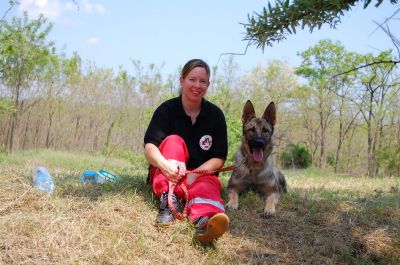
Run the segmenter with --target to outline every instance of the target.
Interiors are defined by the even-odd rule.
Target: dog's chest
[[[272,167],[264,165],[263,166],[255,167],[249,167],[245,165],[244,165],[238,168],[239,177],[240,175],[244,181],[250,183],[261,183],[270,182],[273,177],[273,171]]]

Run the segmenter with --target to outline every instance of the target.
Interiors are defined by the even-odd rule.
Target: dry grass
[[[121,183],[111,185],[93,185],[80,183],[78,178],[82,170],[100,167],[102,159],[94,158],[85,163],[86,156],[50,153],[34,161],[27,154],[16,159],[6,158],[0,164],[0,247],[0,263],[5,264],[215,264],[400,264],[400,178],[358,178],[315,175],[312,171],[300,172],[286,172],[290,188],[289,193],[282,196],[276,217],[261,219],[258,214],[264,204],[256,194],[250,193],[240,200],[240,210],[228,213],[231,220],[231,229],[211,248],[203,248],[190,243],[195,228],[187,222],[180,222],[170,228],[160,229],[152,225],[157,212],[156,201],[144,180],[145,174],[128,174],[136,169],[121,160],[109,160],[107,165],[122,177]],[[48,167],[56,182],[56,190],[52,197],[36,192],[31,184],[32,168],[39,163]],[[67,161],[76,160],[89,168],[80,168]],[[47,162],[58,157],[60,164]],[[224,175],[221,180],[226,183],[228,176]]]

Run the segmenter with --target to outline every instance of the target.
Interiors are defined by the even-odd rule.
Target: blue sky
[[[20,5],[15,7],[7,15],[7,19],[15,15],[20,16],[23,10],[27,10],[31,17],[35,17],[40,13],[44,13],[54,25],[48,40],[55,41],[58,50],[64,50],[69,57],[75,50],[83,59],[94,61],[100,67],[116,68],[121,65],[128,70],[132,69],[131,60],[140,60],[143,66],[154,64],[160,67],[164,62],[163,74],[172,74],[190,58],[204,58],[212,67],[217,64],[220,54],[230,52],[243,53],[247,43],[243,40],[245,28],[239,23],[246,23],[248,14],[261,11],[268,1],[250,0],[243,1],[233,0],[210,0],[194,1],[172,0],[168,1],[154,0],[141,1],[133,0],[128,1],[116,0],[110,1],[102,0],[20,0]],[[361,5],[354,7],[352,11],[346,13],[337,29],[331,29],[326,25],[310,34],[308,30],[300,31],[295,35],[289,35],[287,39],[271,48],[267,46],[264,52],[252,45],[245,56],[235,56],[235,60],[239,65],[241,70],[245,72],[258,65],[266,65],[270,59],[287,60],[291,66],[297,66],[300,62],[297,52],[302,51],[316,44],[319,40],[328,38],[342,43],[347,50],[362,53],[377,53],[382,50],[394,48],[390,40],[372,21],[382,22],[400,8],[400,4],[390,5],[387,0],[378,8],[373,7],[374,2],[365,10]],[[2,0],[0,5],[1,16],[9,6],[8,1]],[[398,22],[390,24],[392,32],[397,34]],[[220,66],[227,57],[222,57],[219,62]]]

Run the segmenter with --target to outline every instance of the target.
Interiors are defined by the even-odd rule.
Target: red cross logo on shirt
[[[211,148],[212,144],[212,137],[209,135],[206,135],[202,136],[199,142],[200,147],[204,150],[209,150]]]

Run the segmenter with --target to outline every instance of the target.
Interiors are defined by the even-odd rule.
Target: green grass
[[[218,264],[400,264],[400,178],[388,177],[375,178],[340,176],[312,169],[297,171],[284,171],[289,185],[289,192],[281,196],[276,215],[267,219],[259,218],[264,202],[257,194],[250,192],[240,199],[239,210],[227,212],[231,220],[230,230],[211,248],[204,248],[190,243],[195,229],[188,221],[182,221],[167,229],[156,228],[153,224],[157,211],[157,200],[152,194],[151,188],[146,183],[146,170],[141,163],[134,164],[126,160],[91,154],[70,153],[49,150],[19,152],[9,155],[0,154],[0,185],[2,189],[0,196],[0,264]],[[35,190],[32,186],[32,174],[35,166],[46,166],[56,182],[56,191],[50,197]],[[101,185],[80,183],[78,178],[84,170],[98,170],[102,168],[119,175],[121,179],[118,183]],[[229,177],[229,172],[220,176],[225,187]],[[226,198],[225,188],[222,195]]]

